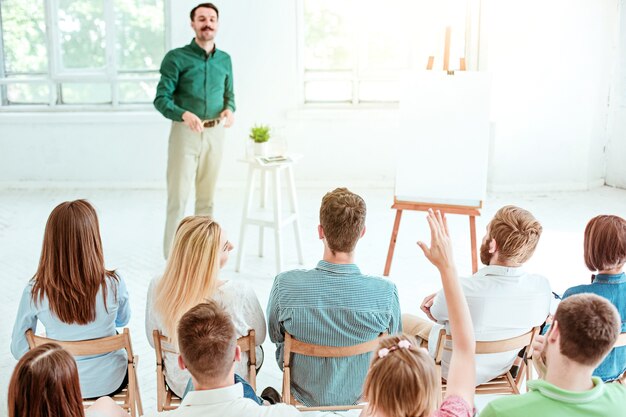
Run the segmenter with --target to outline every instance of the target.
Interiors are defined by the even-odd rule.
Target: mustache
[[[201,28],[201,30],[210,29],[210,30],[214,30],[214,28],[210,26],[205,26]]]

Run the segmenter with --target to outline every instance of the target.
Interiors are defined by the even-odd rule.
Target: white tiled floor
[[[0,190],[0,277],[4,286],[0,296],[0,317],[4,318],[0,325],[0,415],[6,415],[6,389],[15,362],[9,351],[11,332],[18,301],[24,285],[36,270],[46,219],[52,208],[62,201],[85,197],[95,205],[99,213],[107,267],[118,269],[127,280],[132,301],[133,315],[130,325],[134,350],[140,355],[139,376],[145,412],[155,410],[154,352],[148,345],[143,326],[146,290],[150,278],[162,271],[164,264],[161,254],[161,243],[165,209],[165,192],[160,190]],[[592,216],[602,213],[616,214],[626,217],[626,191],[605,187],[585,192],[569,192],[534,195],[492,195],[486,200],[482,218],[478,219],[479,237],[492,214],[502,205],[515,204],[531,210],[543,224],[544,233],[535,255],[527,267],[550,278],[554,291],[561,292],[569,286],[588,281],[589,275],[582,260],[582,238],[585,224]],[[257,232],[253,229],[248,236],[244,270],[240,273],[234,272],[240,218],[243,201],[243,189],[218,189],[216,217],[228,233],[236,248],[222,274],[223,278],[245,280],[254,287],[262,305],[266,304],[275,272],[273,236],[266,232],[266,254],[263,259],[256,256]],[[403,312],[417,313],[421,298],[440,287],[434,268],[428,265],[415,244],[416,239],[428,239],[423,213],[405,213],[390,277],[399,287]],[[393,197],[392,189],[355,189],[368,203],[367,232],[357,248],[357,262],[365,273],[382,274],[395,213],[390,208]],[[299,189],[305,268],[313,267],[323,252],[316,230],[320,200],[327,189]],[[470,266],[467,218],[450,216],[450,224],[455,244],[455,256],[461,273],[469,274]],[[260,390],[269,384],[280,389],[281,374],[273,358],[274,347],[268,340],[264,345],[266,359],[258,379]],[[286,228],[284,246],[286,269],[298,268],[292,232]]]

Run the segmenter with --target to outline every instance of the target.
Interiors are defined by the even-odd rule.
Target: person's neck
[[[343,252],[332,252],[326,245],[324,249],[323,260],[326,262],[334,264],[354,264],[354,252],[347,253]]]
[[[614,275],[621,274],[623,271],[623,266],[621,267],[616,267],[618,268],[604,270],[598,271],[598,274],[609,275]]]
[[[510,261],[506,260],[501,260],[497,257],[499,256],[494,256],[488,265],[493,266],[498,266],[514,268],[518,268],[522,266],[523,264]]]
[[[215,46],[215,42],[212,40],[204,41],[200,41],[196,36],[195,41],[207,54],[208,54],[212,52]]]
[[[590,390],[594,387],[592,376],[595,366],[585,366],[570,360],[562,356],[550,359],[548,364],[547,371],[544,379],[549,383],[561,389],[576,392],[582,392]]]
[[[224,378],[209,380],[202,383],[198,382],[192,375],[192,380],[194,387],[196,391],[207,390],[213,390],[217,389],[224,388],[234,385],[234,371],[227,374]]]

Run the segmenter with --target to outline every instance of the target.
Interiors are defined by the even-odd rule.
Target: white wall
[[[626,188],[626,6],[626,1],[622,0],[620,14],[621,16],[618,55],[618,59],[615,67],[615,81],[611,92],[609,130],[609,140],[607,146],[607,164],[606,183],[609,185]]]
[[[608,96],[615,53],[618,0],[564,0],[540,1],[484,0],[483,38],[489,36],[489,43],[483,43],[480,65],[493,73],[493,139],[489,178],[490,189],[497,190],[583,189],[604,183],[606,157],[602,153],[607,141]],[[295,172],[298,182],[331,185],[357,182],[374,185],[393,185],[394,170],[393,145],[397,115],[394,110],[366,111],[345,110],[317,111],[300,108],[297,60],[297,2],[292,0],[232,0],[219,3],[222,23],[216,44],[231,54],[233,59],[237,107],[236,123],[230,132],[220,180],[222,185],[242,182],[246,176],[244,166],[236,160],[244,155],[248,128],[257,121],[286,127],[290,151],[302,153],[304,157]],[[0,114],[0,182],[61,182],[164,186],[168,124],[155,110],[143,112],[122,112],[94,114],[72,113]],[[188,43],[193,35],[188,26],[188,11],[197,1],[171,0],[172,47]]]

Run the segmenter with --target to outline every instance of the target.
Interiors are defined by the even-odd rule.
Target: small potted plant
[[[268,156],[268,142],[270,138],[270,127],[266,125],[256,125],[251,128],[249,137],[254,141],[254,154],[257,156]]]

